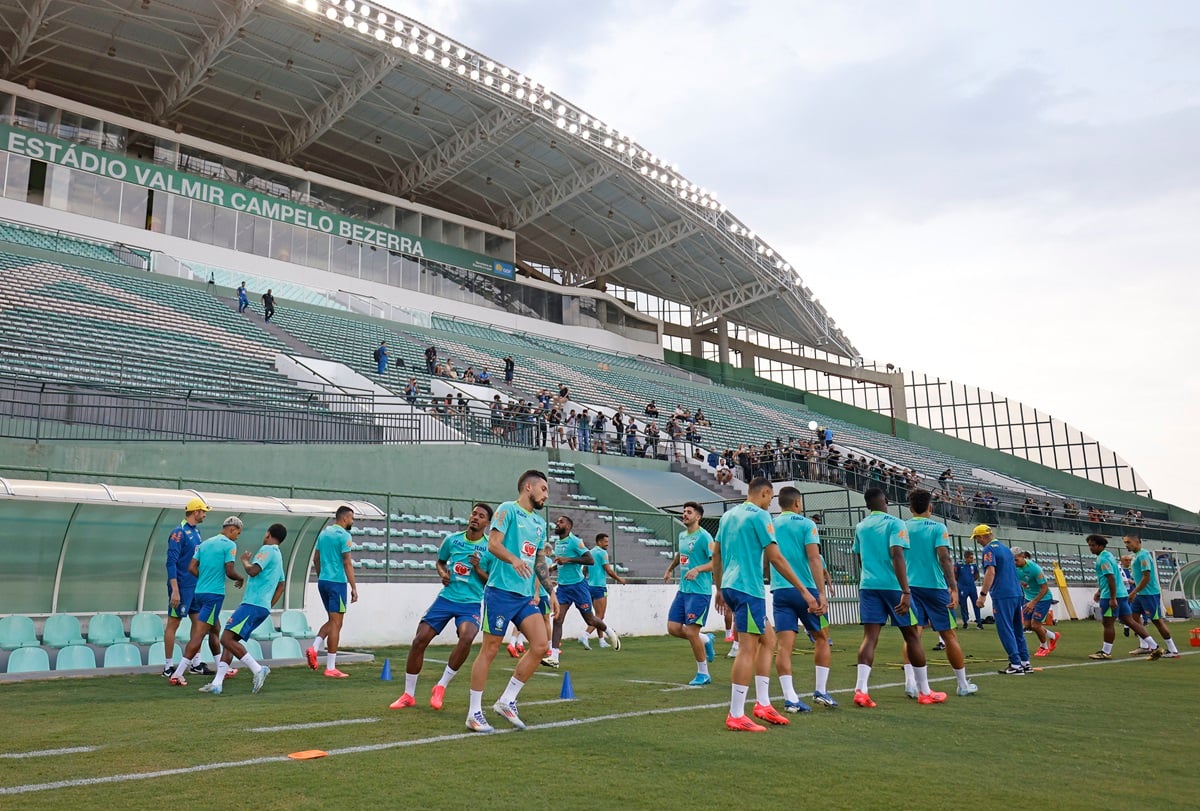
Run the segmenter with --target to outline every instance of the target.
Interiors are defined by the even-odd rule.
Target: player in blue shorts
[[[1009,660],[1009,666],[999,673],[1003,675],[1024,675],[1033,672],[1023,630],[1022,607],[1022,592],[1011,550],[996,539],[991,527],[985,524],[975,526],[971,538],[982,547],[982,564],[985,572],[983,582],[976,603],[977,607],[982,608],[986,599],[991,595],[993,613],[997,634]]]
[[[725,728],[733,731],[764,732],[765,728],[746,717],[744,707],[752,674],[757,694],[753,715],[772,724],[785,725],[790,722],[770,704],[770,669],[776,643],[774,630],[767,619],[764,583],[764,561],[774,566],[787,582],[801,592],[810,613],[821,614],[824,608],[807,591],[783,556],[775,539],[775,529],[767,509],[773,498],[773,486],[767,478],[757,477],[748,484],[748,501],[722,514],[713,547],[713,570],[717,604],[732,612],[739,639],[739,650],[731,670],[731,700]]]
[[[712,559],[713,539],[710,533],[699,525],[704,509],[698,502],[690,501],[684,504],[681,518],[684,526],[678,537],[678,549],[664,575],[664,581],[670,582],[676,567],[680,569],[679,589],[669,609],[667,629],[671,636],[684,639],[689,643],[696,665],[696,676],[689,682],[689,686],[702,686],[712,683],[709,666],[715,656],[713,634],[702,632],[712,598]]]
[[[1103,647],[1098,651],[1089,655],[1090,659],[1099,660],[1110,659],[1115,638],[1115,623],[1118,619],[1131,628],[1150,650],[1149,657],[1155,660],[1162,656],[1163,650],[1147,633],[1139,618],[1135,616],[1128,600],[1128,594],[1120,575],[1118,561],[1107,548],[1108,538],[1094,533],[1086,538],[1089,550],[1098,557],[1095,564],[1098,586],[1094,598],[1100,605],[1103,628]]]
[[[889,619],[901,632],[919,685],[927,684],[926,658],[918,633],[919,624],[912,608],[905,553],[909,546],[907,529],[901,519],[886,512],[888,502],[883,490],[873,487],[865,491],[864,496],[869,513],[855,528],[852,550],[860,559],[860,620],[865,628],[857,659],[857,678],[853,702],[859,707],[872,708],[877,706],[869,694],[869,678],[880,631]]]
[[[1163,658],[1179,658],[1180,654],[1172,637],[1162,614],[1161,588],[1153,555],[1148,550],[1143,549],[1140,537],[1136,535],[1127,535],[1122,539],[1126,548],[1133,556],[1131,571],[1135,585],[1129,592],[1129,599],[1133,613],[1143,619],[1143,623],[1152,622],[1159,631],[1167,650],[1162,654]],[[1144,643],[1137,650],[1131,651],[1131,655],[1142,655],[1149,654],[1150,650]]]
[[[543,471],[526,470],[517,481],[517,500],[502,503],[496,510],[488,535],[488,553],[496,559],[491,566],[482,604],[483,641],[472,667],[469,708],[466,725],[470,731],[486,733],[494,731],[482,712],[482,698],[491,664],[499,650],[508,622],[514,623],[529,643],[504,691],[492,708],[520,730],[525,726],[517,712],[517,696],[550,648],[545,622],[539,608],[534,583],[539,582],[548,593],[551,610],[556,610],[555,586],[543,546],[547,536],[546,523],[536,512],[544,508],[548,495],[548,483]]]
[[[309,667],[315,671],[318,666],[318,655],[323,648],[326,653],[325,677],[347,679],[348,675],[336,668],[336,658],[347,605],[347,591],[349,587],[349,603],[357,602],[358,596],[351,555],[352,540],[349,530],[353,527],[354,513],[351,507],[343,505],[336,510],[334,523],[326,527],[319,533],[313,555],[313,567],[318,579],[318,593],[327,612],[327,620],[322,626],[305,654]]]
[[[610,577],[618,583],[624,585],[628,582],[616,571],[609,557],[609,535],[605,533],[598,533],[591,551],[594,561],[593,565],[584,568],[592,600],[593,611],[597,618],[604,620],[606,616],[608,596],[607,580]],[[581,645],[590,650],[589,635],[597,629],[589,628],[587,633],[579,638]],[[601,648],[610,647],[604,637],[598,632]]]
[[[556,519],[554,532],[557,540],[554,546],[555,562],[558,568],[556,596],[558,609],[554,612],[550,654],[545,664],[557,668],[559,664],[560,649],[565,617],[571,605],[575,606],[589,629],[594,629],[606,639],[615,651],[621,648],[618,634],[602,620],[596,617],[592,609],[590,589],[584,575],[583,567],[594,565],[594,558],[582,540],[573,533],[573,519],[564,515]]]
[[[802,495],[798,489],[788,486],[781,489],[778,500],[782,513],[774,518],[775,538],[781,552],[809,594],[815,598],[822,611],[818,614],[810,613],[800,591],[790,585],[775,568],[771,567],[770,578],[773,601],[773,612],[778,642],[776,669],[785,699],[785,712],[808,712],[812,709],[801,700],[794,687],[792,665],[793,649],[799,630],[804,629],[814,643],[815,684],[814,701],[829,707],[838,707],[837,702],[828,692],[827,683],[831,661],[831,653],[826,630],[829,624],[824,614],[827,604],[823,588],[825,576],[816,524],[802,514]]]
[[[210,508],[202,498],[193,498],[186,504],[184,520],[172,530],[168,538],[166,562],[168,606],[164,635],[164,649],[166,660],[162,674],[163,678],[170,678],[175,670],[174,659],[175,637],[182,618],[195,613],[192,605],[196,579],[188,570],[196,548],[202,540],[198,526],[204,520]],[[220,650],[219,641],[210,637],[210,648],[215,655]],[[195,675],[212,675],[202,664],[199,669],[191,670]]]
[[[451,620],[457,628],[457,643],[450,655],[442,676],[432,690],[429,704],[435,711],[443,708],[445,690],[467,658],[480,626],[480,606],[488,573],[481,565],[481,556],[488,549],[484,533],[494,513],[489,505],[481,502],[474,504],[465,531],[446,536],[438,551],[437,568],[443,587],[420,621],[407,658],[404,693],[390,705],[391,710],[416,706],[415,694],[426,648]]]
[[[1014,547],[1012,551],[1019,581],[1023,592],[1024,603],[1022,607],[1022,613],[1025,630],[1033,631],[1039,640],[1039,648],[1032,656],[1037,657],[1047,657],[1057,646],[1060,634],[1045,628],[1043,623],[1050,611],[1053,603],[1050,594],[1048,581],[1041,566],[1033,561],[1029,553],[1018,547]]]
[[[909,495],[910,520],[905,523],[910,547],[904,552],[913,610],[917,617],[919,636],[923,627],[931,627],[938,632],[958,683],[957,694],[964,697],[975,694],[979,688],[968,680],[965,669],[965,659],[956,635],[957,622],[955,615],[958,593],[947,527],[932,519],[932,497],[929,491],[915,488]],[[940,703],[945,700],[945,693],[930,690],[926,671],[924,685],[919,685],[916,668],[909,663],[906,646],[904,652],[905,694],[923,704]]]
[[[243,521],[234,515],[224,520],[220,534],[204,541],[196,549],[188,570],[198,579],[192,603],[195,609],[190,639],[185,648],[180,663],[169,680],[172,685],[187,686],[185,669],[201,664],[199,653],[204,639],[219,625],[225,590],[225,579],[234,580],[236,588],[242,588],[245,579],[236,571],[234,564],[237,553],[236,542],[243,528]]]
[[[252,557],[249,551],[243,552],[241,559],[242,566],[249,580],[245,588],[244,599],[226,623],[222,636],[222,652],[215,677],[211,683],[200,688],[200,692],[220,695],[232,660],[239,657],[253,673],[252,692],[259,693],[271,669],[257,662],[242,644],[260,624],[269,617],[271,608],[283,594],[286,583],[286,576],[279,546],[286,539],[287,529],[277,522],[269,527],[260,548]]]

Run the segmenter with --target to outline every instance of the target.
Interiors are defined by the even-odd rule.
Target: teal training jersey
[[[243,602],[269,610],[277,585],[285,580],[282,556],[278,545],[270,545],[264,544],[254,556],[252,563],[261,567],[259,574],[248,578]]]
[[[812,592],[813,598],[818,598],[817,585],[808,560],[808,546],[820,544],[815,522],[805,516],[789,511],[785,511],[774,518],[775,538],[781,552],[803,585]],[[771,591],[794,587],[772,565],[770,576]]]
[[[748,502],[722,514],[715,543],[719,545],[722,562],[721,588],[733,589],[754,597],[765,597],[763,574],[763,550],[774,541],[774,526],[768,512]]]
[[[905,523],[897,517],[884,512],[874,511],[856,525],[852,551],[861,556],[860,588],[899,591],[900,586],[894,570],[890,551],[892,547],[910,548]]]
[[[589,551],[583,541],[577,536],[572,533],[566,537],[555,541],[555,557],[564,557],[569,558],[580,557]],[[558,585],[573,585],[581,582],[585,579],[582,570],[583,564],[573,563],[563,563],[558,566]]]
[[[1125,585],[1119,568],[1118,561],[1110,550],[1104,549],[1097,557],[1095,567],[1100,595],[1102,600],[1108,599],[1114,596],[1119,598],[1128,596],[1128,590]],[[1110,594],[1108,575],[1112,575],[1115,581],[1116,594]]]
[[[904,523],[908,534],[909,546],[905,553],[907,574],[909,585],[915,587],[938,589],[949,589],[938,555],[938,548],[950,548],[949,535],[946,526],[928,518],[920,517],[910,519]]]
[[[697,574],[695,578],[689,580],[685,577],[689,571],[711,562],[713,538],[709,532],[699,526],[695,532],[690,534],[685,530],[680,532],[678,536],[680,587],[681,593],[711,595],[713,582],[712,569]]]
[[[605,567],[609,562],[608,551],[596,545],[590,549],[593,559],[593,564],[588,567],[587,580],[589,586],[602,587],[607,585],[607,572]]]
[[[343,554],[350,552],[352,543],[351,536],[347,530],[339,525],[334,524],[326,527],[319,533],[316,544],[319,557],[320,568],[319,579],[330,582],[343,583],[347,582],[343,561]]]
[[[450,574],[450,581],[441,591],[439,596],[449,601],[459,603],[478,603],[482,600],[484,584],[476,574],[470,559],[472,555],[477,554],[481,556],[487,552],[487,542],[485,536],[473,542],[466,538],[466,532],[462,531],[446,536],[438,551],[438,560],[444,562]]]
[[[1139,590],[1139,595],[1159,595],[1161,591],[1153,556],[1149,550],[1142,548],[1134,557],[1131,567],[1135,588],[1144,574],[1148,572],[1150,577],[1145,587]]]
[[[1037,598],[1043,584],[1047,584],[1047,579],[1040,565],[1030,560],[1026,560],[1025,566],[1017,566],[1017,576],[1022,588],[1024,599],[1028,601]],[[1048,590],[1046,596],[1042,599],[1051,599]]]
[[[237,552],[236,543],[221,533],[204,541],[197,547],[194,555],[199,567],[199,574],[195,591],[200,594],[225,594],[226,564],[235,561]]]
[[[496,560],[490,572],[489,586],[529,597],[535,597],[537,578],[533,569],[536,556],[544,544],[547,528],[545,520],[535,513],[526,511],[515,501],[501,503],[497,509],[491,525],[491,530],[500,532],[503,536],[503,545],[512,554],[520,558],[529,566],[531,571],[529,577],[521,577],[509,563]]]

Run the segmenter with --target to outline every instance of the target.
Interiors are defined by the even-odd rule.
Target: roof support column
[[[729,365],[729,327],[727,319],[723,316],[718,316],[716,324],[716,328],[718,343],[718,350],[719,362],[723,365]]]

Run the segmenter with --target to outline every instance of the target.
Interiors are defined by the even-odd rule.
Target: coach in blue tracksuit
[[[1032,672],[1028,649],[1024,638],[1022,609],[1023,595],[1013,555],[1010,549],[995,539],[991,527],[985,524],[977,525],[972,534],[972,539],[983,548],[984,579],[976,605],[981,608],[985,598],[990,594],[997,633],[1009,659],[1009,667],[1000,673],[1006,675],[1022,675]]]
[[[957,583],[959,605],[963,628],[967,627],[969,619],[968,610],[968,604],[974,611],[977,628],[983,629],[979,607],[975,604],[979,596],[977,587],[978,577],[978,568],[972,551],[965,551],[963,556],[964,560],[955,566],[955,575]]]

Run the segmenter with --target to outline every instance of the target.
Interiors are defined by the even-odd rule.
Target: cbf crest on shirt
[[[535,593],[536,575],[532,570],[537,553],[542,547],[547,536],[547,525],[545,520],[535,512],[526,511],[518,502],[510,501],[499,505],[492,522],[490,530],[502,532],[503,536],[503,545],[509,552],[523,560],[532,569],[529,577],[521,577],[513,566],[499,562],[494,566],[489,579],[489,586],[522,595],[532,597]]]

